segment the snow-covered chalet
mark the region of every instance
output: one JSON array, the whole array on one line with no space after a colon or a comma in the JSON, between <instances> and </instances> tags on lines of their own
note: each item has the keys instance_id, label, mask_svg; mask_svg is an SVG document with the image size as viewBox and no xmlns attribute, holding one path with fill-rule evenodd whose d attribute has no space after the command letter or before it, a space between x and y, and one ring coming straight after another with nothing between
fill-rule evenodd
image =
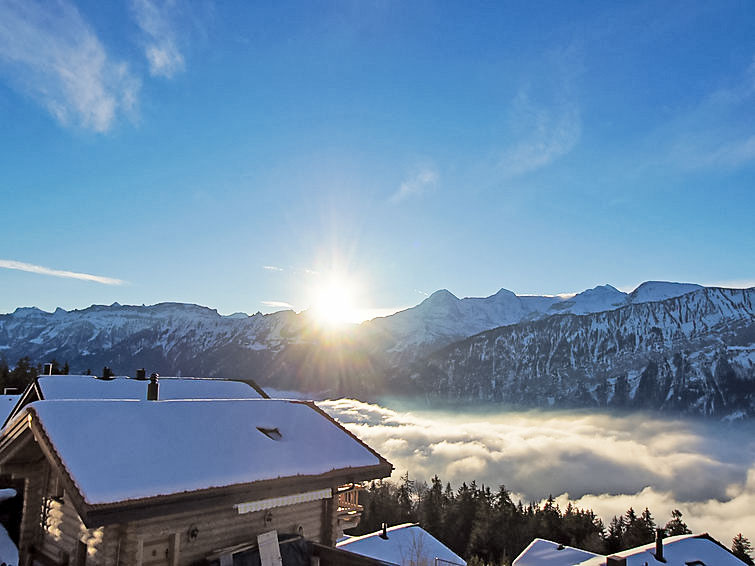
<instances>
[{"instance_id":1,"label":"snow-covered chalet","mask_svg":"<svg viewBox=\"0 0 755 566\"><path fill-rule=\"evenodd\" d=\"M234 565L237 554L257 544L257 536L274 531L283 538L289 533L306 542L323 566L339 564L365 565L371 562L339 559L335 545L341 518L352 516L356 507L344 486L389 476L393 466L311 402L269 399L250 393L246 399L232 385L201 382L170 382L177 395L189 395L190 391L178 392L177 388L195 388L194 398L149 400L126 391L138 387L126 379L100 383L87 376L45 376L25 403L20 403L0 433L0 476L22 482L23 501L18 543L20 565L178 566L200 564ZM105 393L87 396L84 392L110 387ZM222 387L235 398L223 399Z\"/></svg>"},{"instance_id":2,"label":"snow-covered chalet","mask_svg":"<svg viewBox=\"0 0 755 566\"><path fill-rule=\"evenodd\" d=\"M745 564L723 545L707 534L673 536L663 539L659 536L655 543L651 543L605 556L567 546L543 539L536 539L513 561L513 566L745 566Z\"/></svg>"}]
</instances>

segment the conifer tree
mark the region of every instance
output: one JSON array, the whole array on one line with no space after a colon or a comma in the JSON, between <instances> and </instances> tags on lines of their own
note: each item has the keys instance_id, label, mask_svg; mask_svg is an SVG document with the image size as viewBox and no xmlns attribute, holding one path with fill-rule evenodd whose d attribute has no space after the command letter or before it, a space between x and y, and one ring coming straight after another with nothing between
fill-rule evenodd
<instances>
[{"instance_id":1,"label":"conifer tree","mask_svg":"<svg viewBox=\"0 0 755 566\"><path fill-rule=\"evenodd\" d=\"M608 528L608 533L605 540L606 546L606 552L611 553L617 552L625 548L624 539L624 533L626 529L625 519L622 517L618 517L614 516Z\"/></svg>"},{"instance_id":2,"label":"conifer tree","mask_svg":"<svg viewBox=\"0 0 755 566\"><path fill-rule=\"evenodd\" d=\"M740 533L732 540L732 553L738 558L750 566L754 566L755 564L752 557L752 546L749 540Z\"/></svg>"},{"instance_id":3,"label":"conifer tree","mask_svg":"<svg viewBox=\"0 0 755 566\"><path fill-rule=\"evenodd\" d=\"M673 536L687 534L692 534L686 523L682 519L682 512L677 509L674 509L671 514L673 518L668 522L667 522L664 529L667 536Z\"/></svg>"},{"instance_id":4,"label":"conifer tree","mask_svg":"<svg viewBox=\"0 0 755 566\"><path fill-rule=\"evenodd\" d=\"M10 370L6 360L4 357L0 357L0 388L4 389L7 385L9 378L10 374Z\"/></svg>"},{"instance_id":5,"label":"conifer tree","mask_svg":"<svg viewBox=\"0 0 755 566\"><path fill-rule=\"evenodd\" d=\"M432 478L432 484L429 490L425 493L420 505L419 513L422 526L431 534L437 538L443 538L444 517L446 512L446 507L442 483L437 475Z\"/></svg>"}]
</instances>

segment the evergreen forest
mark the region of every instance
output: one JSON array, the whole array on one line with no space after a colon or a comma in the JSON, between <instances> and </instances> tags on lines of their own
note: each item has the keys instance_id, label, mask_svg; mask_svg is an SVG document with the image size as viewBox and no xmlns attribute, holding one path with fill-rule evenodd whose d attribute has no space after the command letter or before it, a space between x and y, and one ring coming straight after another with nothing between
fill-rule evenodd
<instances>
[{"instance_id":1,"label":"evergreen forest","mask_svg":"<svg viewBox=\"0 0 755 566\"><path fill-rule=\"evenodd\" d=\"M570 503L562 510L552 496L540 503L525 503L512 500L512 494L502 485L495 491L474 481L462 484L455 490L436 475L429 484L413 481L407 472L397 481L373 481L359 497L364 509L359 526L346 534L359 535L378 531L384 522L389 526L404 523L417 523L467 561L471 565L509 565L535 537L605 555L655 541L656 529L662 529L665 537L691 533L679 510L673 510L668 522L657 522L648 508L638 512L631 507L621 516L614 516L607 527L591 509L578 509ZM750 540L740 534L732 542L732 551L747 564L752 564Z\"/></svg>"}]
</instances>

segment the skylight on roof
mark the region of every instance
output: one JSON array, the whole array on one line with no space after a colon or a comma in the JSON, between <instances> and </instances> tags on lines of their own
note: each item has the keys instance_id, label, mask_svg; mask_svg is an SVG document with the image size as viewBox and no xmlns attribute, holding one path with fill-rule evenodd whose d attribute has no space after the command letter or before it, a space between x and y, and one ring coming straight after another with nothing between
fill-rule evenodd
<instances>
[{"instance_id":1,"label":"skylight on roof","mask_svg":"<svg viewBox=\"0 0 755 566\"><path fill-rule=\"evenodd\" d=\"M264 434L269 438L273 440L277 441L282 439L282 435L277 427L273 428L257 427L257 430Z\"/></svg>"}]
</instances>

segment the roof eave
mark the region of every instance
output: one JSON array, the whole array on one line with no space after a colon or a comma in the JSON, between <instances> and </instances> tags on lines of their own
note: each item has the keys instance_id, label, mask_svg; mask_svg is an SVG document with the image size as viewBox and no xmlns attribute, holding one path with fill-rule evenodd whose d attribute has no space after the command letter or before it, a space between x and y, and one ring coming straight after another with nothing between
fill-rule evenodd
<instances>
[{"instance_id":1,"label":"roof eave","mask_svg":"<svg viewBox=\"0 0 755 566\"><path fill-rule=\"evenodd\" d=\"M281 496L290 495L307 491L344 484L388 477L392 471L390 464L381 463L376 465L335 470L320 475L303 475L193 491L103 504L85 504L81 518L85 525L89 528L167 515L176 513L206 509L211 506L231 506L241 503L270 497L271 492Z\"/></svg>"}]
</instances>

